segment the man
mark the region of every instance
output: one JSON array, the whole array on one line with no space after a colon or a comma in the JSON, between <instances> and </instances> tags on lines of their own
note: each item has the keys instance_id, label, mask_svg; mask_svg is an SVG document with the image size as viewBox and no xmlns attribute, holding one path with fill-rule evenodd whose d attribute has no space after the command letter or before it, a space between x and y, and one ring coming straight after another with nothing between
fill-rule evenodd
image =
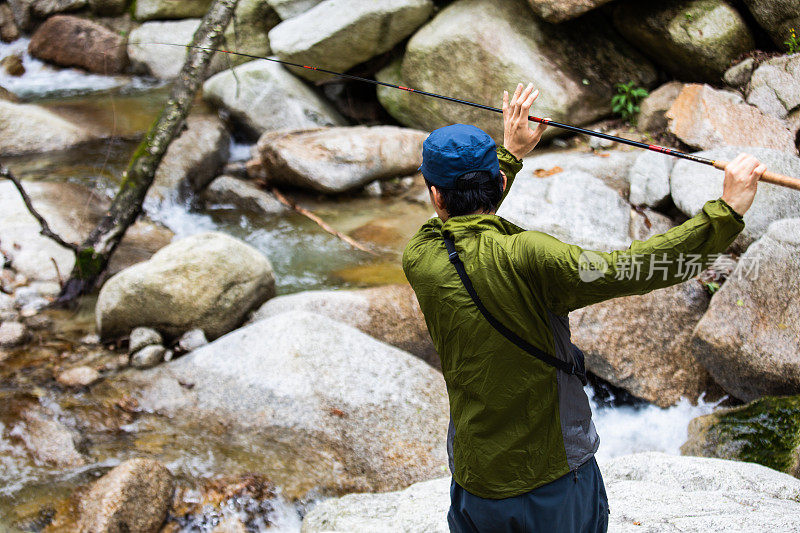
<instances>
[{"instance_id":1,"label":"man","mask_svg":"<svg viewBox=\"0 0 800 533\"><path fill-rule=\"evenodd\" d=\"M744 227L742 216L750 207L764 166L750 156L740 155L727 167L722 198L707 202L699 214L682 225L623 250L609 253L586 251L538 231L525 231L494 214L522 166L522 159L537 145L546 127L529 128L527 116L539 92L520 84L511 98L503 94L504 144L498 148L488 135L473 126L453 125L434 131L424 143L422 169L437 216L425 223L404 249L403 269L417 296L430 333L439 354L450 400L451 422L447 440L452 479L448 522L452 531L504 531L593 532L607 530L608 505L601 475L593 456L599 444L581 379L582 362L570 342L568 312L610 298L643 293L679 283L697 273L685 268L687 258L708 263L708 255L723 252ZM455 265L464 263L464 280ZM474 287L475 299L468 291L466 283ZM647 273L658 263L655 276ZM445 239L453 241L449 253Z\"/></svg>"}]
</instances>

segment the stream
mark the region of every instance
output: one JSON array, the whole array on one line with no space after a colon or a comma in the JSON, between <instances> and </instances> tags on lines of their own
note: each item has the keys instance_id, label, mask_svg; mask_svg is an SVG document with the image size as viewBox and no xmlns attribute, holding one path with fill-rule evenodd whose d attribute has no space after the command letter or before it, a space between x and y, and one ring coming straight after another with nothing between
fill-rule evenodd
<instances>
[{"instance_id":1,"label":"stream","mask_svg":"<svg viewBox=\"0 0 800 533\"><path fill-rule=\"evenodd\" d=\"M119 364L120 353L101 345L88 345L80 340L94 331L94 297L85 297L76 311L46 310L53 323L47 335L36 332L34 342L11 355L0 367L0 531L39 531L67 501L71 492L129 457L144 456L158 459L174 473L183 503L190 506L199 502L203 480L252 472L267 472L270 479L280 479L281 473L245 447L233 449L201 432L176 431L167 421L146 413L134 414L124 409L125 391L106 381L79 392L65 391L53 381L54 369L77 360L99 362L112 369ZM375 197L364 194L327 198L290 191L291 196L342 232L356 235L380 251L375 257L353 249L296 213L273 218L247 213L228 205L214 205L201 209L170 202L146 206L146 217L171 229L177 238L211 230L228 233L256 247L268 257L274 267L278 295L306 290L364 287L405 281L399 262L404 244L431 213L431 208L399 197ZM21 52L27 72L18 79L0 72L0 84L28 102L34 102L98 130L114 131L114 139L73 151L5 158L3 162L24 180L68 181L82 184L108 196L113 195L120 176L139 139L160 110L169 88L146 78L93 76L75 70L51 68L28 56L26 39L0 45L0 57ZM620 455L653 450L676 454L686 438L690 419L711 412L717 404L683 401L665 410L646 403L621 400L587 387L601 441L598 462ZM235 497L220 508L204 508L175 523L177 531L210 531L222 517L238 516L255 531L271 525L270 531L299 531L301 518L315 496L299 501L282 494L279 485L267 503ZM90 459L86 465L72 468L53 468L31 459L20 439L20 412L33 406L48 409L68 426L78 428L84 440L82 452ZM231 160L246 160L251 146L237 139L231 146Z\"/></svg>"}]
</instances>

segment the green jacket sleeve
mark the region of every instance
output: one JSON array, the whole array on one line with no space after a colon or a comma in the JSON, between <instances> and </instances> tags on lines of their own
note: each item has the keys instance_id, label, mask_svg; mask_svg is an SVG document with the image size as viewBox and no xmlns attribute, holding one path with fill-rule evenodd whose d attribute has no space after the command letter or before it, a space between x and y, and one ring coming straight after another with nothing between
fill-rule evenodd
<instances>
[{"instance_id":1,"label":"green jacket sleeve","mask_svg":"<svg viewBox=\"0 0 800 533\"><path fill-rule=\"evenodd\" d=\"M714 259L713 255L724 252L744 227L743 218L721 199L707 202L700 213L681 225L643 241L634 241L627 250L608 252L589 251L575 245L569 245L543 233L532 231L521 234L523 241L519 249L528 268L532 283L538 284L552 311L563 316L570 311L612 298L644 293L676 284L696 276Z\"/></svg>"},{"instance_id":2,"label":"green jacket sleeve","mask_svg":"<svg viewBox=\"0 0 800 533\"><path fill-rule=\"evenodd\" d=\"M497 154L499 161L501 171L506 175L507 181L506 187L501 199L499 206L507 196L517 174L522 168L523 164L502 145L498 145L497 150Z\"/></svg>"}]
</instances>

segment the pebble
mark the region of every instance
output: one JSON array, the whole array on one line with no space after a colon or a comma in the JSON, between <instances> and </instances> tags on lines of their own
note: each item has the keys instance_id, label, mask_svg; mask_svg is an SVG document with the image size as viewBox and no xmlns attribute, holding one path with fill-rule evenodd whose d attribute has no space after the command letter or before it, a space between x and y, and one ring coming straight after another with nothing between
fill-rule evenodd
<instances>
[{"instance_id":1,"label":"pebble","mask_svg":"<svg viewBox=\"0 0 800 533\"><path fill-rule=\"evenodd\" d=\"M131 357L131 366L138 368L149 368L157 365L163 361L166 354L166 349L160 345L148 345L134 353Z\"/></svg>"},{"instance_id":2,"label":"pebble","mask_svg":"<svg viewBox=\"0 0 800 533\"><path fill-rule=\"evenodd\" d=\"M180 350L184 352L191 352L209 343L202 329L194 329L189 331L188 331L182 335L178 343Z\"/></svg>"},{"instance_id":3,"label":"pebble","mask_svg":"<svg viewBox=\"0 0 800 533\"><path fill-rule=\"evenodd\" d=\"M102 379L98 371L87 366L78 366L62 372L56 377L56 381L60 384L67 387L87 387Z\"/></svg>"},{"instance_id":4,"label":"pebble","mask_svg":"<svg viewBox=\"0 0 800 533\"><path fill-rule=\"evenodd\" d=\"M94 346L99 345L101 342L100 336L97 334L87 334L78 341L83 345Z\"/></svg>"},{"instance_id":5,"label":"pebble","mask_svg":"<svg viewBox=\"0 0 800 533\"><path fill-rule=\"evenodd\" d=\"M42 314L38 314L27 318L25 321L26 326L33 330L41 330L46 329L52 326L53 322L52 318L46 315Z\"/></svg>"},{"instance_id":6,"label":"pebble","mask_svg":"<svg viewBox=\"0 0 800 533\"><path fill-rule=\"evenodd\" d=\"M0 311L9 311L14 309L14 298L4 293L0 293Z\"/></svg>"},{"instance_id":7,"label":"pebble","mask_svg":"<svg viewBox=\"0 0 800 533\"><path fill-rule=\"evenodd\" d=\"M0 326L0 347L4 347L8 348L17 346L24 343L28 337L28 331L23 323L9 321L7 322L3 322Z\"/></svg>"},{"instance_id":8,"label":"pebble","mask_svg":"<svg viewBox=\"0 0 800 533\"><path fill-rule=\"evenodd\" d=\"M163 341L162 337L159 332L151 328L143 327L137 327L131 331L129 339L129 353L135 353L139 351L143 348L152 345L160 345Z\"/></svg>"}]
</instances>

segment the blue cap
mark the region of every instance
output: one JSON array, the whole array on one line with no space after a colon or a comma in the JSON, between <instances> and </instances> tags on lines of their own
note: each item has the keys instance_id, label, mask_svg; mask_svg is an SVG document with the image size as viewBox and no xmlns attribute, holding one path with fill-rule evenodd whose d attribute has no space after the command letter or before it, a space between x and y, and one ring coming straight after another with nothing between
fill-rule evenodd
<instances>
[{"instance_id":1,"label":"blue cap","mask_svg":"<svg viewBox=\"0 0 800 533\"><path fill-rule=\"evenodd\" d=\"M436 186L446 189L455 189L457 179L468 172L479 171L486 171L499 176L500 169L496 151L496 144L488 134L479 128L471 125L457 124L437 129L431 133L423 143L423 163L419 168L427 181Z\"/></svg>"}]
</instances>

